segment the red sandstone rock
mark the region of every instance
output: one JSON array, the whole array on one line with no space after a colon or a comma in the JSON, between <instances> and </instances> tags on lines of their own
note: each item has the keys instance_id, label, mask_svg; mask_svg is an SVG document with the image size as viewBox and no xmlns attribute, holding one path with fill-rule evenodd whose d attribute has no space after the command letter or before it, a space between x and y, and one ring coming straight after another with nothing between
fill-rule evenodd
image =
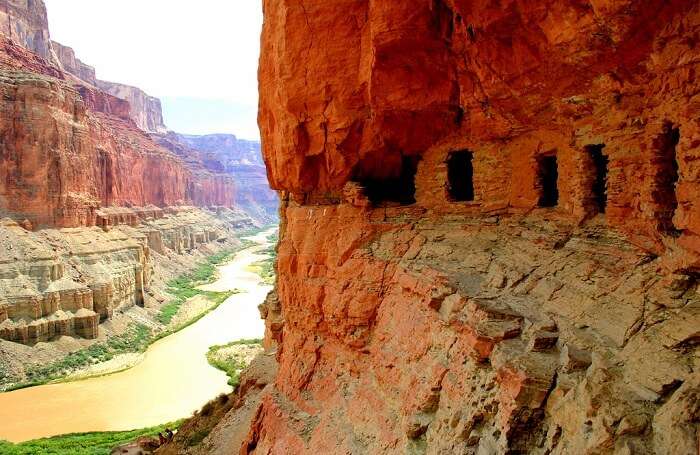
<instances>
[{"instance_id":1,"label":"red sandstone rock","mask_svg":"<svg viewBox=\"0 0 700 455\"><path fill-rule=\"evenodd\" d=\"M233 206L234 184L230 176L198 166L187 166L182 160L158 145L137 127L130 118L129 103L86 85L73 86L54 77L63 75L51 66L4 40L0 53L0 63L7 63L12 70L0 69L0 90L4 94L0 104L0 133L4 139L3 155L0 161L0 209L4 214L28 219L36 226L88 226L96 224L96 209L106 206L145 206L151 204L162 207L189 203L201 206Z\"/></svg>"},{"instance_id":2,"label":"red sandstone rock","mask_svg":"<svg viewBox=\"0 0 700 455\"><path fill-rule=\"evenodd\" d=\"M51 40L51 47L56 57L56 59L64 71L73 75L79 79L91 85L96 86L97 84L95 68L84 63L76 57L73 49Z\"/></svg>"},{"instance_id":3,"label":"red sandstone rock","mask_svg":"<svg viewBox=\"0 0 700 455\"><path fill-rule=\"evenodd\" d=\"M585 146L603 143L609 160L607 223L626 232L634 242L658 254L668 247L660 217L682 232L678 246L700 253L693 239L700 234L694 215L698 191L694 160L698 131L693 69L699 59L691 37L697 32L698 12L692 0L633 2L626 0L588 3L541 1L526 5L511 1L501 4L447 0L379 2L346 1L330 9L324 1L267 1L260 75L261 92L260 121L272 187L293 192L340 192L347 181L398 176L402 156L419 156L417 196L423 204L446 212L465 209L446 204L444 164L447 152L466 148L474 152L476 199L471 212L533 209L539 198L536 163L539 156L556 153L559 158L561 215L582 219L594 214L589 187L594 170ZM676 193L678 209L668 212L659 153L664 150L665 124L680 129L680 141L674 147L681 173ZM683 267L695 258L687 255Z\"/></svg>"},{"instance_id":4,"label":"red sandstone rock","mask_svg":"<svg viewBox=\"0 0 700 455\"><path fill-rule=\"evenodd\" d=\"M48 26L48 20L45 6L43 1L23 0L3 0L0 4L0 33L46 60L52 61L53 58Z\"/></svg>"},{"instance_id":5,"label":"red sandstone rock","mask_svg":"<svg viewBox=\"0 0 700 455\"><path fill-rule=\"evenodd\" d=\"M692 278L700 266L697 158L700 154L699 98L695 74L700 70L700 9L695 1L464 1L460 0L380 1L265 0L260 80L260 125L271 184L286 194L277 266L279 303L273 318L266 307L268 346L277 348L279 367L275 387L262 400L241 453L560 453L697 453L697 344L690 326L700 325L697 285L661 278L671 271ZM473 196L458 200L450 166L451 153L471 151ZM608 161L603 203L597 170L606 156ZM558 179L545 178L555 156ZM433 294L436 284L452 291ZM466 166L456 176L467 179Z\"/></svg>"}]
</instances>

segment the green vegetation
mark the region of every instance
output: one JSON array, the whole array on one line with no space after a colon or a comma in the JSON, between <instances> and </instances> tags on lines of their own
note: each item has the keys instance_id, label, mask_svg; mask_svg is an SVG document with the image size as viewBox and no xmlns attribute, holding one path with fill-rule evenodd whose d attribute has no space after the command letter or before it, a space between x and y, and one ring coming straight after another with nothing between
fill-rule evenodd
<instances>
[{"instance_id":1,"label":"green vegetation","mask_svg":"<svg viewBox=\"0 0 700 455\"><path fill-rule=\"evenodd\" d=\"M214 303L210 309L185 323L156 334L147 326L142 324L134 324L123 334L112 337L108 341L96 343L90 346L69 354L56 362L27 369L28 382L16 384L7 390L13 390L45 384L49 382L59 380L74 371L99 363L108 361L121 354L144 352L153 343L194 323L219 306L229 297L239 291L211 292L198 290L196 287L212 281L216 273L216 267L230 259L239 250L248 247L254 243L245 239L236 250L217 253L207 258L191 272L171 280L168 284L168 292L173 295L173 299L162 307L157 319L162 325L168 325L186 301L194 296L202 295ZM4 373L0 367L0 381L3 381Z\"/></svg>"},{"instance_id":2,"label":"green vegetation","mask_svg":"<svg viewBox=\"0 0 700 455\"><path fill-rule=\"evenodd\" d=\"M157 434L167 428L174 430L181 426L182 420L169 424L145 429L121 432L105 432L87 433L66 435L16 444L0 441L0 454L6 455L109 455L114 447L131 442L143 436L157 437Z\"/></svg>"},{"instance_id":3,"label":"green vegetation","mask_svg":"<svg viewBox=\"0 0 700 455\"><path fill-rule=\"evenodd\" d=\"M267 227L250 229L239 233L241 244L235 249L221 252L208 257L191 272L173 279L167 284L169 293L173 296L172 300L163 306L156 318L162 324L167 326L172 320L186 301L194 296L202 295L213 302L213 306L207 311L182 324L156 334L146 325L135 323L125 333L111 338L107 341L97 343L69 354L65 357L53 363L27 368L27 382L15 384L4 391L14 390L43 384L61 379L72 372L95 364L108 361L121 354L144 352L154 342L194 323L215 309L229 297L239 291L223 292L198 291L197 286L211 282L215 279L216 268L233 257L239 251L257 244L243 237L254 236L271 228L272 226ZM0 364L0 384L7 384L9 373ZM273 276L271 259L269 265L260 270L268 276ZM269 248L264 252L274 254L274 248ZM274 233L270 238L277 237Z\"/></svg>"},{"instance_id":4,"label":"green vegetation","mask_svg":"<svg viewBox=\"0 0 700 455\"><path fill-rule=\"evenodd\" d=\"M248 345L262 345L262 339L243 339L224 345L219 345L210 347L207 357L208 362L214 367L225 372L229 377L228 384L235 388L239 385L240 379L240 374L247 366L243 358L234 354L222 358L217 355L220 351L235 346Z\"/></svg>"},{"instance_id":5,"label":"green vegetation","mask_svg":"<svg viewBox=\"0 0 700 455\"><path fill-rule=\"evenodd\" d=\"M193 447L198 445L210 434L211 430L210 428L206 428L196 431L188 438L186 442L188 447Z\"/></svg>"},{"instance_id":6,"label":"green vegetation","mask_svg":"<svg viewBox=\"0 0 700 455\"><path fill-rule=\"evenodd\" d=\"M20 384L11 389L16 389L39 385L62 377L75 370L98 363L108 361L120 354L135 352L144 352L152 342L153 338L151 330L143 324L133 324L125 333L111 338L107 341L94 344L88 347L69 354L60 360L51 364L32 367L27 369L28 383Z\"/></svg>"},{"instance_id":7,"label":"green vegetation","mask_svg":"<svg viewBox=\"0 0 700 455\"><path fill-rule=\"evenodd\" d=\"M180 276L167 283L167 290L174 298L162 307L160 313L157 318L160 323L164 325L168 325L184 303L189 299L198 295L204 295L211 300L219 304L226 300L233 293L227 292L208 292L197 289L198 286L212 282L215 278L217 266L229 260L238 250L221 252L211 256L197 266L192 272ZM240 248L245 248L249 242L243 242Z\"/></svg>"},{"instance_id":8,"label":"green vegetation","mask_svg":"<svg viewBox=\"0 0 700 455\"><path fill-rule=\"evenodd\" d=\"M207 310L190 319L186 322L177 326L161 332L154 338L153 342L157 341L181 330L195 323L208 314L216 309L231 296L239 292L239 290L232 290L234 291L218 292L200 292L197 294L205 295L207 299L215 303Z\"/></svg>"},{"instance_id":9,"label":"green vegetation","mask_svg":"<svg viewBox=\"0 0 700 455\"><path fill-rule=\"evenodd\" d=\"M259 252L270 257L252 264L248 267L250 271L259 275L264 283L268 285L275 285L275 272L274 265L276 257L276 250L278 239L277 233L268 236L268 241L273 243Z\"/></svg>"},{"instance_id":10,"label":"green vegetation","mask_svg":"<svg viewBox=\"0 0 700 455\"><path fill-rule=\"evenodd\" d=\"M255 273L260 276L263 282L268 285L274 285L275 281L274 258L270 258L251 264L248 268L251 272Z\"/></svg>"}]
</instances>

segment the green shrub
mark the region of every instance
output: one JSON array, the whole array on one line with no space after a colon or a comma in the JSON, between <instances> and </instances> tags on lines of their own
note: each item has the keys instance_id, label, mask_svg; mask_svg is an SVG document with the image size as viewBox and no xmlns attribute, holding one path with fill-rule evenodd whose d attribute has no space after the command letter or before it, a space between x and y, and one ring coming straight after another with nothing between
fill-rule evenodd
<instances>
[{"instance_id":1,"label":"green shrub","mask_svg":"<svg viewBox=\"0 0 700 455\"><path fill-rule=\"evenodd\" d=\"M0 440L0 454L5 455L109 455L114 447L133 441L142 436L149 436L154 437L166 428L177 429L183 422L179 421L157 427L121 432L102 432L73 434L38 440L17 444L13 444Z\"/></svg>"},{"instance_id":2,"label":"green shrub","mask_svg":"<svg viewBox=\"0 0 700 455\"><path fill-rule=\"evenodd\" d=\"M142 324L133 324L125 333L114 337L105 342L98 343L69 354L59 361L45 365L28 368L27 373L29 384L18 385L15 389L47 382L64 376L72 371L89 366L93 364L108 361L120 354L135 352L143 352L149 346L153 339L153 335L150 329Z\"/></svg>"},{"instance_id":3,"label":"green shrub","mask_svg":"<svg viewBox=\"0 0 700 455\"><path fill-rule=\"evenodd\" d=\"M210 282L214 279L217 266L230 259L236 251L224 251L208 257L191 272L173 279L167 283L167 292L173 296L172 300L162 306L157 318L160 323L164 325L168 325L176 315L183 304L188 300L198 295L205 295L215 301L222 302L232 294L230 293L220 293L201 291L197 287Z\"/></svg>"},{"instance_id":4,"label":"green shrub","mask_svg":"<svg viewBox=\"0 0 700 455\"><path fill-rule=\"evenodd\" d=\"M187 440L187 446L192 447L199 445L209 434L211 430L207 428L194 432Z\"/></svg>"},{"instance_id":5,"label":"green shrub","mask_svg":"<svg viewBox=\"0 0 700 455\"><path fill-rule=\"evenodd\" d=\"M211 346L207 354L207 359L210 364L216 368L225 372L229 377L228 384L236 389L240 382L240 374L247 366L244 361L235 358L221 359L217 358L216 354L223 349L238 345L262 345L262 339L243 339L224 345Z\"/></svg>"}]
</instances>

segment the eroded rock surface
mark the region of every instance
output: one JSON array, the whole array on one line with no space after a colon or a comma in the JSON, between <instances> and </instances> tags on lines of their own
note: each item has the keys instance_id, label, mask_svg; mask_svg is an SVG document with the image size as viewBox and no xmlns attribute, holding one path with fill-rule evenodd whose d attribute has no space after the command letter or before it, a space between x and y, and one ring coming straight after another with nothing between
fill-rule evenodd
<instances>
[{"instance_id":1,"label":"eroded rock surface","mask_svg":"<svg viewBox=\"0 0 700 455\"><path fill-rule=\"evenodd\" d=\"M74 50L55 41L51 41L51 46L58 62L64 71L73 75L83 81L95 86L97 85L96 72L95 68L86 64L76 57Z\"/></svg>"},{"instance_id":2,"label":"eroded rock surface","mask_svg":"<svg viewBox=\"0 0 700 455\"><path fill-rule=\"evenodd\" d=\"M115 312L122 312L132 307L147 305L155 262L164 260L152 258L152 252L161 255L183 255L209 245L209 249L230 248L237 243L236 231L253 227L250 217L231 210L209 212L190 207L163 210L154 207L143 209L106 209L99 212L100 227L49 229L32 232L16 222L6 219L0 225L0 339L31 345L68 336L92 339L98 337L98 323L109 320Z\"/></svg>"},{"instance_id":3,"label":"eroded rock surface","mask_svg":"<svg viewBox=\"0 0 700 455\"><path fill-rule=\"evenodd\" d=\"M617 454L697 454L700 302L698 295L697 158L700 154L699 93L696 75L700 67L700 10L696 1L571 1L499 2L451 0L391 1L266 0L260 78L263 150L273 188L286 192L277 265L278 293L261 309L268 322L266 346L277 351L279 368L273 389L264 392L245 442L229 449L240 453Z\"/></svg>"},{"instance_id":4,"label":"eroded rock surface","mask_svg":"<svg viewBox=\"0 0 700 455\"><path fill-rule=\"evenodd\" d=\"M192 135L184 135L171 132L167 135L157 137L161 140L189 146L192 149L182 154L189 156L199 155L204 163L220 163L224 171L232 176L237 183L237 189L234 200L235 204L253 216L266 222L277 221L279 205L279 195L269 187L266 170L261 153L260 142L240 139L233 135L219 134L198 136Z\"/></svg>"},{"instance_id":5,"label":"eroded rock surface","mask_svg":"<svg viewBox=\"0 0 700 455\"><path fill-rule=\"evenodd\" d=\"M46 8L43 1L27 0L4 0L0 5L0 32L23 47L30 50L46 60L53 60Z\"/></svg>"},{"instance_id":6,"label":"eroded rock surface","mask_svg":"<svg viewBox=\"0 0 700 455\"><path fill-rule=\"evenodd\" d=\"M234 180L229 176L204 167L191 166L156 143L132 122L128 103L88 85L76 85L65 78L65 74L8 41L4 41L3 53L7 68L0 68L0 91L3 95L0 104L0 134L2 138L2 154L0 161L0 213L21 220L28 219L35 227L46 226L74 227L95 225L99 207L156 205L162 207L186 204L233 207Z\"/></svg>"}]
</instances>

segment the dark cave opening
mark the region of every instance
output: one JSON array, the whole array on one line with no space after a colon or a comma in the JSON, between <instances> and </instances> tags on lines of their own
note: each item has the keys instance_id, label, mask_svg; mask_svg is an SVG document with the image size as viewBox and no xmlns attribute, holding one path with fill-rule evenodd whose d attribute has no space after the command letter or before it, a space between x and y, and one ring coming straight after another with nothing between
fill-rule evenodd
<instances>
[{"instance_id":1,"label":"dark cave opening","mask_svg":"<svg viewBox=\"0 0 700 455\"><path fill-rule=\"evenodd\" d=\"M662 133L658 136L654 144L654 150L653 163L656 167L655 182L652 198L658 207L658 213L659 225L662 231L672 235L677 235L678 231L673 222L673 217L678 205L676 189L679 179L679 168L676 148L680 141L680 129L668 122L664 124Z\"/></svg>"},{"instance_id":2,"label":"dark cave opening","mask_svg":"<svg viewBox=\"0 0 700 455\"><path fill-rule=\"evenodd\" d=\"M413 157L403 156L401 162L401 168L400 175L394 178L378 179L362 179L358 182L364 187L366 196L374 206L390 205L394 204L403 205L411 205L416 202L415 195L416 190L415 181L415 176L417 171L418 157Z\"/></svg>"},{"instance_id":3,"label":"dark cave opening","mask_svg":"<svg viewBox=\"0 0 700 455\"><path fill-rule=\"evenodd\" d=\"M539 187L541 188L541 192L539 202L539 207L557 207L559 199L558 180L558 167L556 155L542 156L538 161L538 171Z\"/></svg>"},{"instance_id":4,"label":"dark cave opening","mask_svg":"<svg viewBox=\"0 0 700 455\"><path fill-rule=\"evenodd\" d=\"M448 191L450 200L457 202L474 201L473 168L473 152L466 150L449 153L447 161L448 175Z\"/></svg>"},{"instance_id":5,"label":"dark cave opening","mask_svg":"<svg viewBox=\"0 0 700 455\"><path fill-rule=\"evenodd\" d=\"M603 152L606 145L602 144L586 146L586 151L589 155L592 161L593 167L591 171L593 173L592 196L598 214L606 212L608 198L607 193L608 169L609 159Z\"/></svg>"}]
</instances>

